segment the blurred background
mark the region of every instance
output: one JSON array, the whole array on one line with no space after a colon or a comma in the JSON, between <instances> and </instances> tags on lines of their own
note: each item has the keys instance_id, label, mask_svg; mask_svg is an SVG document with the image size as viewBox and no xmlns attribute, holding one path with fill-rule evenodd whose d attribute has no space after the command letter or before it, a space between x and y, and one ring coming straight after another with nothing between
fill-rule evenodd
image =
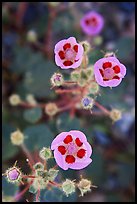
<instances>
[{"instance_id":1,"label":"blurred background","mask_svg":"<svg viewBox=\"0 0 137 204\"><path fill-rule=\"evenodd\" d=\"M57 181L61 181L66 178L75 179L79 180L81 174L93 182L98 188L93 189L83 197L79 197L79 192L75 193L67 198L65 197L56 189L52 191L43 191L41 196L43 201L48 202L56 201L67 202L134 202L135 196L135 136L134 132L135 124L135 2L35 2L3 2L2 5L2 123L2 158L3 162L2 167L2 172L14 164L16 160L24 173L29 173L30 170L25 160L26 158L20 148L11 144L10 137L11 132L18 128L27 136L25 143L30 152L35 153L44 146L49 146L56 135L62 131L68 131L72 129L82 130L86 135L93 148L92 164L83 170L77 171L72 170L64 171L60 169L60 176ZM67 77L71 71L66 72L57 67L54 61L54 47L57 41L73 36L79 41L88 40L93 46L93 50L89 55L89 64L93 64L103 56L102 50L115 52L120 62L126 66L127 70L126 76L122 82L118 87L112 89L100 87L101 96L96 99L108 109L116 108L122 110L122 119L113 124L109 117L77 114L71 120L68 110L56 115L51 121L41 108L36 117L23 107L17 106L12 106L9 102L9 97L16 92L25 101L27 96L31 94L37 102L45 103L56 100L58 96L50 88L50 79L54 72L59 71ZM98 11L104 18L105 24L101 34L91 39L82 30L80 26L80 20L87 12L92 10ZM3 178L3 189L4 196L12 196L21 188L9 183ZM25 198L33 199L33 194L28 192L19 200L25 202ZM48 165L51 167L55 164L54 158Z\"/></svg>"}]
</instances>

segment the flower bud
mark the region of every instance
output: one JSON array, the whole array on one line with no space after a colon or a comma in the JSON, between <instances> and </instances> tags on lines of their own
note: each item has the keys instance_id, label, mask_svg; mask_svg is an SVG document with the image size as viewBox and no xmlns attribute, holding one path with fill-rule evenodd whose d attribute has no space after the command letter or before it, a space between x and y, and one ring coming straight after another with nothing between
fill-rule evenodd
<instances>
[{"instance_id":1,"label":"flower bud","mask_svg":"<svg viewBox=\"0 0 137 204\"><path fill-rule=\"evenodd\" d=\"M41 162L37 162L34 166L33 164L34 169L37 170L44 170L44 166Z\"/></svg>"},{"instance_id":2,"label":"flower bud","mask_svg":"<svg viewBox=\"0 0 137 204\"><path fill-rule=\"evenodd\" d=\"M49 168L48 175L48 180L53 181L55 181L53 180L57 177L59 170L56 170L52 168L50 170Z\"/></svg>"},{"instance_id":3,"label":"flower bud","mask_svg":"<svg viewBox=\"0 0 137 204\"><path fill-rule=\"evenodd\" d=\"M116 57L115 53L113 52L106 52L106 54L104 56L105 58L110 57Z\"/></svg>"},{"instance_id":4,"label":"flower bud","mask_svg":"<svg viewBox=\"0 0 137 204\"><path fill-rule=\"evenodd\" d=\"M91 46L89 42L87 41L83 41L79 43L83 46L85 54L86 54L91 50Z\"/></svg>"},{"instance_id":5,"label":"flower bud","mask_svg":"<svg viewBox=\"0 0 137 204\"><path fill-rule=\"evenodd\" d=\"M27 41L31 43L33 43L37 41L37 35L35 31L31 30L29 32L28 30L27 37Z\"/></svg>"},{"instance_id":6,"label":"flower bud","mask_svg":"<svg viewBox=\"0 0 137 204\"><path fill-rule=\"evenodd\" d=\"M16 131L12 133L11 134L10 136L12 144L16 145L20 145L23 144L24 140L24 136L22 132L19 130Z\"/></svg>"},{"instance_id":7,"label":"flower bud","mask_svg":"<svg viewBox=\"0 0 137 204\"><path fill-rule=\"evenodd\" d=\"M90 191L91 191L91 185L92 187L91 182L92 181L85 179L81 179L81 180L77 185L77 186L79 189L81 193L81 197L82 196L86 193Z\"/></svg>"},{"instance_id":8,"label":"flower bud","mask_svg":"<svg viewBox=\"0 0 137 204\"><path fill-rule=\"evenodd\" d=\"M121 111L117 109L112 109L110 113L110 117L113 121L114 122L115 122L121 119L122 115Z\"/></svg>"},{"instance_id":9,"label":"flower bud","mask_svg":"<svg viewBox=\"0 0 137 204\"><path fill-rule=\"evenodd\" d=\"M90 82L92 83L88 86L88 90L89 94L97 94L99 92L99 88L100 88L98 84L95 82Z\"/></svg>"},{"instance_id":10,"label":"flower bud","mask_svg":"<svg viewBox=\"0 0 137 204\"><path fill-rule=\"evenodd\" d=\"M33 95L32 94L28 94L26 97L27 102L32 105L36 105L37 103Z\"/></svg>"},{"instance_id":11,"label":"flower bud","mask_svg":"<svg viewBox=\"0 0 137 204\"><path fill-rule=\"evenodd\" d=\"M7 180L11 183L18 183L20 181L21 177L21 173L20 169L15 166L14 166L10 168L6 171L5 175L7 176Z\"/></svg>"},{"instance_id":12,"label":"flower bud","mask_svg":"<svg viewBox=\"0 0 137 204\"><path fill-rule=\"evenodd\" d=\"M40 150L39 155L43 160L47 160L51 158L52 157L52 153L50 149L50 148L43 147L41 151Z\"/></svg>"},{"instance_id":13,"label":"flower bud","mask_svg":"<svg viewBox=\"0 0 137 204\"><path fill-rule=\"evenodd\" d=\"M101 45L103 41L103 38L100 36L98 36L93 39L93 43L97 46Z\"/></svg>"},{"instance_id":14,"label":"flower bud","mask_svg":"<svg viewBox=\"0 0 137 204\"><path fill-rule=\"evenodd\" d=\"M58 112L58 108L56 104L51 102L49 103L45 106L45 113L50 116L53 116Z\"/></svg>"},{"instance_id":15,"label":"flower bud","mask_svg":"<svg viewBox=\"0 0 137 204\"><path fill-rule=\"evenodd\" d=\"M64 82L63 75L59 73L54 73L50 80L51 80L51 84L54 86L61 86Z\"/></svg>"},{"instance_id":16,"label":"flower bud","mask_svg":"<svg viewBox=\"0 0 137 204\"><path fill-rule=\"evenodd\" d=\"M81 102L82 103L82 107L85 109L91 109L92 108L94 104L94 100L90 97L84 97Z\"/></svg>"},{"instance_id":17,"label":"flower bud","mask_svg":"<svg viewBox=\"0 0 137 204\"><path fill-rule=\"evenodd\" d=\"M16 94L12 94L9 98L9 102L12 106L16 106L20 104L21 102L20 96Z\"/></svg>"},{"instance_id":18,"label":"flower bud","mask_svg":"<svg viewBox=\"0 0 137 204\"><path fill-rule=\"evenodd\" d=\"M77 71L72 71L71 74L71 79L72 81L76 81L77 83L78 79L79 81L80 75L79 71L75 70Z\"/></svg>"},{"instance_id":19,"label":"flower bud","mask_svg":"<svg viewBox=\"0 0 137 204\"><path fill-rule=\"evenodd\" d=\"M63 191L66 195L67 197L70 193L71 195L74 191L75 193L75 185L74 181L72 181L68 179L66 179L66 181L62 183L62 189Z\"/></svg>"}]
</instances>

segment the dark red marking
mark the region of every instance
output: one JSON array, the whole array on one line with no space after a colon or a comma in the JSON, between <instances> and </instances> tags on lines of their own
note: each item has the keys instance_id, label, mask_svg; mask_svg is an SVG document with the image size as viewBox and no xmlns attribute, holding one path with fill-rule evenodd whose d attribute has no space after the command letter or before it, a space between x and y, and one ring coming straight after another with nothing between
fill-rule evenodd
<instances>
[{"instance_id":1,"label":"dark red marking","mask_svg":"<svg viewBox=\"0 0 137 204\"><path fill-rule=\"evenodd\" d=\"M116 75L116 76L113 77L113 79L118 79L119 81L120 77Z\"/></svg>"},{"instance_id":2,"label":"dark red marking","mask_svg":"<svg viewBox=\"0 0 137 204\"><path fill-rule=\"evenodd\" d=\"M71 48L71 44L70 43L66 43L63 47L64 50Z\"/></svg>"},{"instance_id":3,"label":"dark red marking","mask_svg":"<svg viewBox=\"0 0 137 204\"><path fill-rule=\"evenodd\" d=\"M64 143L67 144L71 142L72 142L72 136L71 135L67 135L65 139L64 138Z\"/></svg>"},{"instance_id":4,"label":"dark red marking","mask_svg":"<svg viewBox=\"0 0 137 204\"><path fill-rule=\"evenodd\" d=\"M78 52L78 45L74 45L74 47L73 48L75 52Z\"/></svg>"},{"instance_id":5,"label":"dark red marking","mask_svg":"<svg viewBox=\"0 0 137 204\"><path fill-rule=\"evenodd\" d=\"M109 81L109 79L103 79L103 81Z\"/></svg>"},{"instance_id":6,"label":"dark red marking","mask_svg":"<svg viewBox=\"0 0 137 204\"><path fill-rule=\"evenodd\" d=\"M116 74L120 73L120 67L117 65L113 67L113 69Z\"/></svg>"},{"instance_id":7,"label":"dark red marking","mask_svg":"<svg viewBox=\"0 0 137 204\"><path fill-rule=\"evenodd\" d=\"M100 73L101 73L102 77L104 77L104 73L102 69L99 69Z\"/></svg>"},{"instance_id":8,"label":"dark red marking","mask_svg":"<svg viewBox=\"0 0 137 204\"><path fill-rule=\"evenodd\" d=\"M58 150L63 156L66 152L66 148L63 146L59 146L58 149Z\"/></svg>"},{"instance_id":9,"label":"dark red marking","mask_svg":"<svg viewBox=\"0 0 137 204\"><path fill-rule=\"evenodd\" d=\"M77 139L76 137L75 142L79 148L80 147L83 145L83 144L78 137Z\"/></svg>"},{"instance_id":10,"label":"dark red marking","mask_svg":"<svg viewBox=\"0 0 137 204\"><path fill-rule=\"evenodd\" d=\"M66 162L69 163L74 163L75 161L75 157L71 155L67 155L65 159Z\"/></svg>"},{"instance_id":11,"label":"dark red marking","mask_svg":"<svg viewBox=\"0 0 137 204\"><path fill-rule=\"evenodd\" d=\"M59 51L59 53L58 53L60 58L63 59L65 59L65 53L63 51Z\"/></svg>"},{"instance_id":12,"label":"dark red marking","mask_svg":"<svg viewBox=\"0 0 137 204\"><path fill-rule=\"evenodd\" d=\"M104 69L109 68L111 68L112 64L111 62L105 62L104 64L103 62L103 67Z\"/></svg>"},{"instance_id":13,"label":"dark red marking","mask_svg":"<svg viewBox=\"0 0 137 204\"><path fill-rule=\"evenodd\" d=\"M84 149L80 149L77 153L77 157L82 158L85 156L86 152L86 150Z\"/></svg>"},{"instance_id":14,"label":"dark red marking","mask_svg":"<svg viewBox=\"0 0 137 204\"><path fill-rule=\"evenodd\" d=\"M63 63L65 67L66 66L69 66L73 64L73 62L68 60Z\"/></svg>"}]
</instances>

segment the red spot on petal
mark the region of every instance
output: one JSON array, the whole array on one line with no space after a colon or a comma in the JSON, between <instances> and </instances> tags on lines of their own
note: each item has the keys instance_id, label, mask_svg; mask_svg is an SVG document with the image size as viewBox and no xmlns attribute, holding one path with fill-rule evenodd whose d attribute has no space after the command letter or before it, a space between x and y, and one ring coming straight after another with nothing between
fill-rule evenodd
<instances>
[{"instance_id":1,"label":"red spot on petal","mask_svg":"<svg viewBox=\"0 0 137 204\"><path fill-rule=\"evenodd\" d=\"M96 26L97 24L97 19L94 17L93 16L90 20L91 25Z\"/></svg>"},{"instance_id":2,"label":"red spot on petal","mask_svg":"<svg viewBox=\"0 0 137 204\"><path fill-rule=\"evenodd\" d=\"M104 73L102 69L99 69L100 73L101 73L102 77L104 77Z\"/></svg>"},{"instance_id":3,"label":"red spot on petal","mask_svg":"<svg viewBox=\"0 0 137 204\"><path fill-rule=\"evenodd\" d=\"M81 147L83 144L78 137L77 139L76 137L75 141L78 147Z\"/></svg>"},{"instance_id":4,"label":"red spot on petal","mask_svg":"<svg viewBox=\"0 0 137 204\"><path fill-rule=\"evenodd\" d=\"M78 52L78 45L74 45L74 47L73 48L75 52Z\"/></svg>"},{"instance_id":5,"label":"red spot on petal","mask_svg":"<svg viewBox=\"0 0 137 204\"><path fill-rule=\"evenodd\" d=\"M63 51L59 51L59 53L58 53L61 59L65 59L65 53Z\"/></svg>"},{"instance_id":6,"label":"red spot on petal","mask_svg":"<svg viewBox=\"0 0 137 204\"><path fill-rule=\"evenodd\" d=\"M67 135L65 139L64 138L64 143L67 144L71 142L72 142L72 136L71 135Z\"/></svg>"},{"instance_id":7,"label":"red spot on petal","mask_svg":"<svg viewBox=\"0 0 137 204\"><path fill-rule=\"evenodd\" d=\"M72 46L71 45L70 43L66 43L63 47L64 50L68 49Z\"/></svg>"},{"instance_id":8,"label":"red spot on petal","mask_svg":"<svg viewBox=\"0 0 137 204\"><path fill-rule=\"evenodd\" d=\"M103 81L109 81L109 79L103 79Z\"/></svg>"},{"instance_id":9,"label":"red spot on petal","mask_svg":"<svg viewBox=\"0 0 137 204\"><path fill-rule=\"evenodd\" d=\"M65 159L66 162L69 163L74 163L75 161L75 157L72 155L67 155Z\"/></svg>"},{"instance_id":10,"label":"red spot on petal","mask_svg":"<svg viewBox=\"0 0 137 204\"><path fill-rule=\"evenodd\" d=\"M111 68L112 64L111 62L105 62L104 64L103 62L103 67L104 69L109 68Z\"/></svg>"},{"instance_id":11,"label":"red spot on petal","mask_svg":"<svg viewBox=\"0 0 137 204\"><path fill-rule=\"evenodd\" d=\"M117 65L113 67L113 69L116 74L120 73L120 67Z\"/></svg>"},{"instance_id":12,"label":"red spot on petal","mask_svg":"<svg viewBox=\"0 0 137 204\"><path fill-rule=\"evenodd\" d=\"M76 63L79 59L76 59L78 60L75 60Z\"/></svg>"},{"instance_id":13,"label":"red spot on petal","mask_svg":"<svg viewBox=\"0 0 137 204\"><path fill-rule=\"evenodd\" d=\"M88 19L84 21L86 22L85 23L88 25L90 24L90 20Z\"/></svg>"},{"instance_id":14,"label":"red spot on petal","mask_svg":"<svg viewBox=\"0 0 137 204\"><path fill-rule=\"evenodd\" d=\"M70 66L74 63L73 62L68 60L63 63L65 67L66 66Z\"/></svg>"},{"instance_id":15,"label":"red spot on petal","mask_svg":"<svg viewBox=\"0 0 137 204\"><path fill-rule=\"evenodd\" d=\"M120 77L116 75L116 76L113 77L113 79L118 79L119 81Z\"/></svg>"},{"instance_id":16,"label":"red spot on petal","mask_svg":"<svg viewBox=\"0 0 137 204\"><path fill-rule=\"evenodd\" d=\"M86 150L84 149L80 149L77 153L77 157L82 158L85 156Z\"/></svg>"},{"instance_id":17,"label":"red spot on petal","mask_svg":"<svg viewBox=\"0 0 137 204\"><path fill-rule=\"evenodd\" d=\"M58 149L58 150L63 156L66 152L66 148L63 146L59 146Z\"/></svg>"}]
</instances>

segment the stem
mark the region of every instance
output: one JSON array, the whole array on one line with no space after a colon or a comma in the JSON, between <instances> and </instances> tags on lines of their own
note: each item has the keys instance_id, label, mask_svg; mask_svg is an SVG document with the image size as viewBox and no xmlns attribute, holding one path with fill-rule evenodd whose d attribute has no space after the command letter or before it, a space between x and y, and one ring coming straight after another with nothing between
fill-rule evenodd
<instances>
[{"instance_id":1,"label":"stem","mask_svg":"<svg viewBox=\"0 0 137 204\"><path fill-rule=\"evenodd\" d=\"M24 175L21 177L25 179L26 178L33 178L31 179L36 178L36 176L30 175Z\"/></svg>"},{"instance_id":2,"label":"stem","mask_svg":"<svg viewBox=\"0 0 137 204\"><path fill-rule=\"evenodd\" d=\"M40 193L40 189L38 189L36 196L36 202L39 202Z\"/></svg>"},{"instance_id":3,"label":"stem","mask_svg":"<svg viewBox=\"0 0 137 204\"><path fill-rule=\"evenodd\" d=\"M24 189L25 190L23 190L15 196L14 197L14 198L17 202L23 194L24 196L24 193L28 190L30 186L33 182L32 180Z\"/></svg>"},{"instance_id":4,"label":"stem","mask_svg":"<svg viewBox=\"0 0 137 204\"><path fill-rule=\"evenodd\" d=\"M25 145L26 144L22 144L21 147L28 160L30 167L32 170L32 171L36 171L35 170L33 167L34 163L35 163L29 151Z\"/></svg>"},{"instance_id":5,"label":"stem","mask_svg":"<svg viewBox=\"0 0 137 204\"><path fill-rule=\"evenodd\" d=\"M97 102L95 102L95 105L107 115L111 114L110 113L110 111L108 110L100 104Z\"/></svg>"}]
</instances>

